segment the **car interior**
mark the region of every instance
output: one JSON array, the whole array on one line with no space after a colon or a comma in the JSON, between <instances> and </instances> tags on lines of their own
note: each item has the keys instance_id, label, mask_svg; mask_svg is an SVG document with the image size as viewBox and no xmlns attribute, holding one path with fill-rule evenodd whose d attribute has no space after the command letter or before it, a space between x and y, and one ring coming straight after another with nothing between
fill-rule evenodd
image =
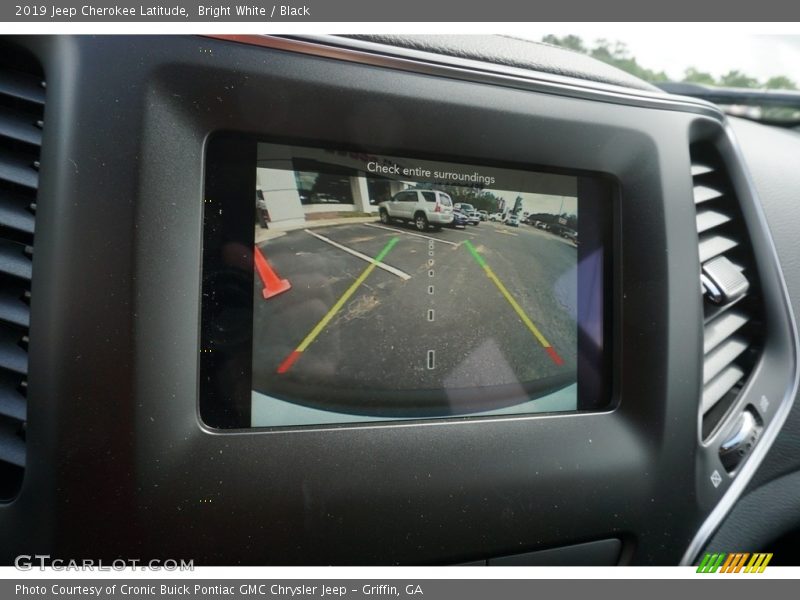
<instances>
[{"instance_id":1,"label":"car interior","mask_svg":"<svg viewBox=\"0 0 800 600\"><path fill-rule=\"evenodd\" d=\"M586 55L509 35L335 35L2 36L0 55L0 563L10 565L22 553L67 558L187 558L199 565L425 565L530 566L695 565L706 552L770 552L773 565L800 565L800 422L796 312L800 304L800 134L793 123L758 122L722 109L747 98L688 86L661 88Z\"/></svg>"}]
</instances>

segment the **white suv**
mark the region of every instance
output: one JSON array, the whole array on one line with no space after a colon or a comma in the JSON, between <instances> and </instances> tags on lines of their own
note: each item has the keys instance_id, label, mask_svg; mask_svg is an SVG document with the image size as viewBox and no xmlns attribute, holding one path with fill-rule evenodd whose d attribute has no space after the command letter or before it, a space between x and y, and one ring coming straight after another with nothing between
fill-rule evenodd
<instances>
[{"instance_id":1,"label":"white suv","mask_svg":"<svg viewBox=\"0 0 800 600\"><path fill-rule=\"evenodd\" d=\"M453 220L453 204L450 196L443 192L432 190L404 190L394 195L390 201L384 201L379 204L379 212L381 221L385 224L389 223L391 219L397 219L414 223L415 227L420 231L425 231L429 225L438 229L445 225L449 225Z\"/></svg>"}]
</instances>

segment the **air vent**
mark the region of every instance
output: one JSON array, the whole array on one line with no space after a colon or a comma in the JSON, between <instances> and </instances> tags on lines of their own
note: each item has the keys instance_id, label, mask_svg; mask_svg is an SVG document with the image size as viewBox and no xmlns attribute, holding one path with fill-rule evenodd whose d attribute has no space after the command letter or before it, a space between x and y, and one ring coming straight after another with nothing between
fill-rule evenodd
<instances>
[{"instance_id":1,"label":"air vent","mask_svg":"<svg viewBox=\"0 0 800 600\"><path fill-rule=\"evenodd\" d=\"M691 147L694 192L701 272L701 290L704 307L704 341L703 390L701 403L703 439L707 438L716 430L735 401L750 374L761 347L762 333L758 284L753 257L739 205L727 174L723 160L711 144L697 144Z\"/></svg>"},{"instance_id":2,"label":"air vent","mask_svg":"<svg viewBox=\"0 0 800 600\"><path fill-rule=\"evenodd\" d=\"M19 491L25 467L26 393L27 386L29 309L34 227L45 92L41 69L34 59L20 48L4 44L0 48L0 500L12 499Z\"/></svg>"}]
</instances>

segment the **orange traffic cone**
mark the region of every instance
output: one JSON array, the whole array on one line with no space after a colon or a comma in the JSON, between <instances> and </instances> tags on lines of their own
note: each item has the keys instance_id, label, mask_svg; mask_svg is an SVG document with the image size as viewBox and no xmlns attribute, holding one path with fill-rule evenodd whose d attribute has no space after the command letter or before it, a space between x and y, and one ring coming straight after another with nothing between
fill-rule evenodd
<instances>
[{"instance_id":1,"label":"orange traffic cone","mask_svg":"<svg viewBox=\"0 0 800 600\"><path fill-rule=\"evenodd\" d=\"M257 246L254 246L254 260L255 266L264 286L262 293L265 300L290 289L292 284L286 279L280 279L268 262Z\"/></svg>"}]
</instances>

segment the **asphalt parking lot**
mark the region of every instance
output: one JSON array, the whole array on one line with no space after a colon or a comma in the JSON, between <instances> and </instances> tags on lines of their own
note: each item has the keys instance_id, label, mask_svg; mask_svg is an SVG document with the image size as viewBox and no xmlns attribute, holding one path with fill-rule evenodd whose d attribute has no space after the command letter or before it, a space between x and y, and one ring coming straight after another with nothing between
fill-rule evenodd
<instances>
[{"instance_id":1,"label":"asphalt parking lot","mask_svg":"<svg viewBox=\"0 0 800 600\"><path fill-rule=\"evenodd\" d=\"M564 382L575 382L577 337L576 316L577 304L576 247L547 233L522 224L519 228L488 222L462 230L429 231L421 235L413 227L396 224L386 227L377 222L339 225L311 230L296 230L258 245L277 274L291 283L291 290L264 300L261 279L255 278L253 365L253 388L262 394L286 397L287 383L327 389L376 390L418 391L508 385L555 377Z\"/></svg>"}]
</instances>

